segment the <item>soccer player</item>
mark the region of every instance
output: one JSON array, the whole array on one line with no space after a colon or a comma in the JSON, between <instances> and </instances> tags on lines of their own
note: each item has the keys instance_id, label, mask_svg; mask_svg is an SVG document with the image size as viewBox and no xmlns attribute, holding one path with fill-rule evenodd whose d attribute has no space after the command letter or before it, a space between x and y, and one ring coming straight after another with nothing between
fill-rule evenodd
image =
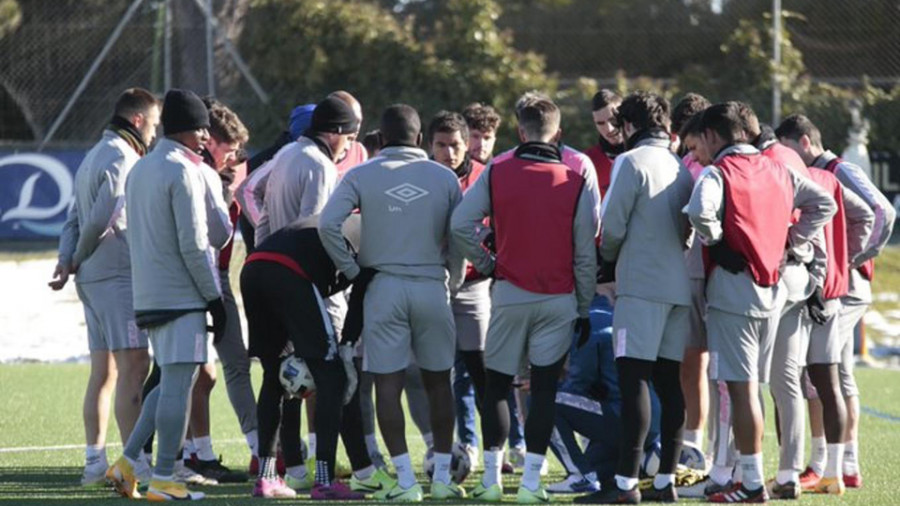
<instances>
[{"instance_id":1,"label":"soccer player","mask_svg":"<svg viewBox=\"0 0 900 506\"><path fill-rule=\"evenodd\" d=\"M337 98L343 101L350 106L356 118L358 127L356 131L348 140L348 145L342 156L336 162L339 180L349 170L358 165L364 162L368 159L368 152L364 145L358 141L359 129L362 124L363 116L361 105L353 95L346 91L341 90L330 93L329 97Z\"/></svg>"},{"instance_id":2,"label":"soccer player","mask_svg":"<svg viewBox=\"0 0 900 506\"><path fill-rule=\"evenodd\" d=\"M642 494L637 488L638 472L650 419L650 380L661 403L661 454L659 471L651 488L643 493L646 499L671 501L677 499L674 476L680 454L684 415L684 402L680 384L680 364L690 327L691 294L684 253L689 227L681 211L691 195L691 176L670 149L668 101L654 93L638 92L627 96L619 107L617 120L626 139L626 152L617 157L613 178L603 208L600 247L600 282L615 280L617 297L613 323L616 363L622 399L622 449L614 480L595 493L577 498L580 503L640 502Z\"/></svg>"},{"instance_id":3,"label":"soccer player","mask_svg":"<svg viewBox=\"0 0 900 506\"><path fill-rule=\"evenodd\" d=\"M485 348L486 381L482 417L484 476L472 493L474 500L500 501L503 493L500 480L503 446L509 427L507 399L515 376L524 364L530 364L531 407L525 423L527 451L523 476L518 492L518 502L547 502L548 496L539 479L552 429L557 381L571 342L573 325L577 319L580 339L586 340L590 331L588 312L595 288L596 262L594 241L597 231L594 214L596 199L586 182L586 177L563 164L558 142L561 134L559 108L548 99L536 99L518 112L518 130L522 143L510 159L492 162L469 190L452 218L453 237L478 271L496 279L492 292L491 317ZM482 229L485 217L490 217L496 245L496 256L482 247Z\"/></svg>"},{"instance_id":4,"label":"soccer player","mask_svg":"<svg viewBox=\"0 0 900 506\"><path fill-rule=\"evenodd\" d=\"M411 348L419 367L430 403L435 467L431 489L432 498L441 499L463 497L465 492L450 480L451 449L453 436L453 404L446 401L451 398L450 374L456 346L453 316L449 305L448 266L450 275L449 285L454 291L462 283L464 261L448 250L450 214L462 196L458 180L452 171L429 159L420 146L422 139L420 118L414 108L401 104L387 108L381 118L380 133L383 147L378 157L353 169L346 174L322 211L319 228L323 244L337 267L351 280L371 278L364 300L364 368L375 374L376 408L380 428L398 476L397 484L376 494L376 498L392 501L422 501L422 488L416 481L406 443L401 396ZM358 208L363 221L360 255L354 260L340 233L341 223Z\"/></svg>"},{"instance_id":5,"label":"soccer player","mask_svg":"<svg viewBox=\"0 0 900 506\"><path fill-rule=\"evenodd\" d=\"M166 95L162 115L163 130L166 138L158 142L154 150L135 165L126 184L126 199L129 211L129 240L136 319L139 326L148 328L155 358L161 369L160 384L151 391L144 401L140 417L124 449L124 455L109 469L107 476L123 496L134 498L139 497L134 469L144 443L155 431L158 435L158 454L146 497L151 500L193 500L202 498L204 494L188 491L183 484L175 482L172 475L177 452L184 436L191 391L199 365L207 360L206 312L212 315L214 336L219 337L224 331L226 315L219 281L209 245L201 151L208 138L209 113L202 101L191 91L171 90Z\"/></svg>"},{"instance_id":6,"label":"soccer player","mask_svg":"<svg viewBox=\"0 0 900 506\"><path fill-rule=\"evenodd\" d=\"M59 243L59 261L50 285L53 290L62 290L70 275L74 274L79 297L83 303L91 358L91 373L83 404L83 414L86 439L86 458L81 484L87 486L103 483L108 466L105 445L109 406L114 381L116 394L115 414L122 441L127 441L140 412L142 383L147 374L149 364L147 335L135 325L132 306L131 267L126 237L125 182L133 166L147 151L155 136L160 114L160 101L144 88L130 88L121 94L116 103L113 117L100 140L88 153L76 173L74 204L71 209Z\"/></svg>"},{"instance_id":7,"label":"soccer player","mask_svg":"<svg viewBox=\"0 0 900 506\"><path fill-rule=\"evenodd\" d=\"M499 114L489 105L478 103L472 103L464 109L462 114L465 119L469 129L469 135L467 143L470 156L475 160L483 164L487 163L491 160L497 138L497 134L501 121Z\"/></svg>"},{"instance_id":8,"label":"soccer player","mask_svg":"<svg viewBox=\"0 0 900 506\"><path fill-rule=\"evenodd\" d=\"M837 469L847 487L854 488L861 486L861 475L858 462L858 446L859 394L853 373L853 332L871 303L871 281L874 275L874 259L889 241L896 216L896 211L887 199L872 183L858 166L843 161L833 153L823 148L819 129L804 115L791 115L775 131L780 141L797 152L806 164L833 173L844 187L859 196L875 214L875 222L864 253L851 265L849 291L841 300L842 306L840 311L841 359L838 370L841 393L846 404L847 427L840 441L845 445L843 455L843 469ZM824 430L836 421L828 420L823 428L820 402L810 399L810 415L813 440L813 460L800 478L803 488L816 488L825 469L826 459L838 454L838 447L829 441L826 454L825 435L834 429ZM832 479L820 486L824 489L840 487Z\"/></svg>"},{"instance_id":9,"label":"soccer player","mask_svg":"<svg viewBox=\"0 0 900 506\"><path fill-rule=\"evenodd\" d=\"M834 214L836 207L832 198L812 182L763 156L752 146L743 142L746 137L738 103L714 104L702 116L703 140L707 150L714 155L713 165L706 168L695 186L688 208L688 217L707 248L710 260L707 290L708 309L707 328L712 367L717 371L716 379L726 381L733 409L733 427L742 473L742 486L711 495L710 502L756 502L768 500L763 484L762 445L763 422L759 396L759 384L768 382L774 332L780 308L778 286L781 263L788 245L788 254L803 255L813 237ZM799 219L789 227L794 208L802 211Z\"/></svg>"},{"instance_id":10,"label":"soccer player","mask_svg":"<svg viewBox=\"0 0 900 506\"><path fill-rule=\"evenodd\" d=\"M624 141L622 133L615 120L617 110L622 101L621 97L613 91L606 89L600 89L592 99L592 118L596 129L599 135L598 143L584 151L590 159L596 171L601 198L604 198L610 184L612 169L615 157L624 151Z\"/></svg>"},{"instance_id":11,"label":"soccer player","mask_svg":"<svg viewBox=\"0 0 900 506\"><path fill-rule=\"evenodd\" d=\"M347 368L352 369L352 342L340 344L350 348L339 353L337 334L325 309L324 298L342 291L350 284L337 270L322 246L314 217L298 220L267 237L247 259L241 275L241 290L246 304L251 354L259 358L265 372L258 403L260 426L260 469L253 496L269 498L295 497L296 493L276 474L275 463L276 432L281 420L281 406L284 393L279 378L280 356L288 343L292 345L294 355L303 358L316 384L316 414L322 422L317 429L316 468L316 483L311 492L313 500L354 500L364 498L363 494L352 492L347 485L336 481L335 466L338 435L342 423L361 423L353 420L341 420L342 406L351 400L346 389L356 387L348 384ZM359 218L353 217L345 223L342 239L349 242L354 250L359 246Z\"/></svg>"}]
</instances>

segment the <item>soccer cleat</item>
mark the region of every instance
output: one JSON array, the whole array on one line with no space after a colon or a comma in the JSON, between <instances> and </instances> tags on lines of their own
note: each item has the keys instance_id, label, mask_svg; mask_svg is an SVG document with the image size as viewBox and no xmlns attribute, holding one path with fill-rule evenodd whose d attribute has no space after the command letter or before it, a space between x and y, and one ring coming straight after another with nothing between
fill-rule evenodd
<instances>
[{"instance_id":1,"label":"soccer cleat","mask_svg":"<svg viewBox=\"0 0 900 506\"><path fill-rule=\"evenodd\" d=\"M138 499L142 497L138 491L138 482L132 466L128 459L123 455L108 469L105 476L112 484L115 489L121 496L132 499Z\"/></svg>"},{"instance_id":2,"label":"soccer cleat","mask_svg":"<svg viewBox=\"0 0 900 506\"><path fill-rule=\"evenodd\" d=\"M296 491L301 491L310 490L314 484L314 478L312 474L308 473L302 478L297 478L289 474L285 474L284 479L287 486Z\"/></svg>"},{"instance_id":3,"label":"soccer cleat","mask_svg":"<svg viewBox=\"0 0 900 506\"><path fill-rule=\"evenodd\" d=\"M252 497L273 498L295 498L297 494L293 489L286 485L285 481L279 476L274 479L270 479L262 478L258 479L252 492Z\"/></svg>"},{"instance_id":4,"label":"soccer cleat","mask_svg":"<svg viewBox=\"0 0 900 506\"><path fill-rule=\"evenodd\" d=\"M214 480L218 483L242 483L248 481L248 475L240 471L233 471L221 463L221 457L217 460L204 460L198 459L195 461L185 461L185 467L189 468L209 479Z\"/></svg>"},{"instance_id":5,"label":"soccer cleat","mask_svg":"<svg viewBox=\"0 0 900 506\"><path fill-rule=\"evenodd\" d=\"M172 481L151 480L146 497L148 502L182 501L203 499L206 495L201 492L192 492L187 489L186 485Z\"/></svg>"},{"instance_id":6,"label":"soccer cleat","mask_svg":"<svg viewBox=\"0 0 900 506\"><path fill-rule=\"evenodd\" d=\"M507 453L507 461L516 469L520 469L524 468L525 462L526 448L523 446L510 447Z\"/></svg>"},{"instance_id":7,"label":"soccer cleat","mask_svg":"<svg viewBox=\"0 0 900 506\"><path fill-rule=\"evenodd\" d=\"M424 494L420 483L416 483L408 488L403 488L398 484L391 488L380 491L372 496L377 500L397 502L422 502Z\"/></svg>"},{"instance_id":8,"label":"soccer cleat","mask_svg":"<svg viewBox=\"0 0 900 506\"><path fill-rule=\"evenodd\" d=\"M707 481L709 482L704 491L704 493L707 498L713 495L721 493L728 493L738 489L742 486L741 482L734 482L730 480L725 484L721 485L711 479Z\"/></svg>"},{"instance_id":9,"label":"soccer cleat","mask_svg":"<svg viewBox=\"0 0 900 506\"><path fill-rule=\"evenodd\" d=\"M340 501L361 500L365 500L365 494L353 491L346 484L339 482L334 482L329 485L317 484L313 487L309 497L313 500L333 500Z\"/></svg>"},{"instance_id":10,"label":"soccer cleat","mask_svg":"<svg viewBox=\"0 0 900 506\"><path fill-rule=\"evenodd\" d=\"M501 473L504 474L514 474L515 472L515 468L513 464L509 462L503 462L501 466Z\"/></svg>"},{"instance_id":11,"label":"soccer cleat","mask_svg":"<svg viewBox=\"0 0 900 506\"><path fill-rule=\"evenodd\" d=\"M99 462L99 465L89 465L84 468L80 481L82 487L101 487L105 485L107 480L106 475L109 465L105 462Z\"/></svg>"},{"instance_id":12,"label":"soccer cleat","mask_svg":"<svg viewBox=\"0 0 900 506\"><path fill-rule=\"evenodd\" d=\"M470 464L470 468L473 472L479 465L480 461L480 453L478 447L476 446L464 443L460 443L460 448L466 453L469 458Z\"/></svg>"},{"instance_id":13,"label":"soccer cleat","mask_svg":"<svg viewBox=\"0 0 900 506\"><path fill-rule=\"evenodd\" d=\"M790 500L799 499L802 493L802 490L799 484L792 481L784 484L778 483L776 479L772 479L767 482L766 486L769 498L780 500Z\"/></svg>"},{"instance_id":14,"label":"soccer cleat","mask_svg":"<svg viewBox=\"0 0 900 506\"><path fill-rule=\"evenodd\" d=\"M802 489L807 491L812 490L822 477L811 468L812 467L807 467L800 476L800 485Z\"/></svg>"},{"instance_id":15,"label":"soccer cleat","mask_svg":"<svg viewBox=\"0 0 900 506\"><path fill-rule=\"evenodd\" d=\"M173 473L174 481L180 483L204 486L210 486L219 485L218 481L204 476L194 471L185 465L183 461L176 460Z\"/></svg>"},{"instance_id":16,"label":"soccer cleat","mask_svg":"<svg viewBox=\"0 0 900 506\"><path fill-rule=\"evenodd\" d=\"M517 493L516 502L520 504L542 504L551 502L551 498L542 484L539 484L537 490L533 491L524 486L519 486Z\"/></svg>"},{"instance_id":17,"label":"soccer cleat","mask_svg":"<svg viewBox=\"0 0 900 506\"><path fill-rule=\"evenodd\" d=\"M466 492L461 486L451 481L451 483L447 484L446 483L434 481L431 486L430 495L432 499L440 500L451 499L461 499L466 498Z\"/></svg>"},{"instance_id":18,"label":"soccer cleat","mask_svg":"<svg viewBox=\"0 0 900 506\"><path fill-rule=\"evenodd\" d=\"M354 491L368 493L375 493L382 490L392 488L396 485L396 481L383 469L377 468L368 479L362 480L352 476L350 480L350 488Z\"/></svg>"},{"instance_id":19,"label":"soccer cleat","mask_svg":"<svg viewBox=\"0 0 900 506\"><path fill-rule=\"evenodd\" d=\"M851 474L843 474L843 481L846 488L862 488L862 478L861 474L849 475Z\"/></svg>"},{"instance_id":20,"label":"soccer cleat","mask_svg":"<svg viewBox=\"0 0 900 506\"><path fill-rule=\"evenodd\" d=\"M259 472L260 460L258 456L252 455L250 463L248 467L248 475L252 477L253 476L258 476Z\"/></svg>"},{"instance_id":21,"label":"soccer cleat","mask_svg":"<svg viewBox=\"0 0 900 506\"><path fill-rule=\"evenodd\" d=\"M475 501L490 502L501 502L503 495L503 491L500 485L496 484L492 484L490 487L486 487L481 482L470 492L469 497Z\"/></svg>"},{"instance_id":22,"label":"soccer cleat","mask_svg":"<svg viewBox=\"0 0 900 506\"><path fill-rule=\"evenodd\" d=\"M709 496L708 501L714 503L764 503L768 501L768 497L765 486L762 486L757 489L752 491L748 490L742 485L730 491L724 491Z\"/></svg>"},{"instance_id":23,"label":"soccer cleat","mask_svg":"<svg viewBox=\"0 0 900 506\"><path fill-rule=\"evenodd\" d=\"M677 483L678 481L676 477L676 484L678 484L676 490L679 497L690 498L704 498L707 496L706 491L709 486L714 482L707 476L702 476L692 483L683 485Z\"/></svg>"},{"instance_id":24,"label":"soccer cleat","mask_svg":"<svg viewBox=\"0 0 900 506\"><path fill-rule=\"evenodd\" d=\"M841 478L834 478L824 477L810 490L815 493L834 495L844 495L845 491L845 486Z\"/></svg>"},{"instance_id":25,"label":"soccer cleat","mask_svg":"<svg viewBox=\"0 0 900 506\"><path fill-rule=\"evenodd\" d=\"M671 483L664 488L659 489L652 485L647 490L641 490L641 500L643 501L669 503L674 503L678 501L678 495L674 484Z\"/></svg>"},{"instance_id":26,"label":"soccer cleat","mask_svg":"<svg viewBox=\"0 0 900 506\"><path fill-rule=\"evenodd\" d=\"M558 494L570 494L589 493L598 491L600 488L598 483L576 474L570 474L565 480L550 485L546 487L547 492Z\"/></svg>"},{"instance_id":27,"label":"soccer cleat","mask_svg":"<svg viewBox=\"0 0 900 506\"><path fill-rule=\"evenodd\" d=\"M637 486L627 490L620 489L616 484L615 480L609 480L602 485L600 490L591 494L575 497L573 502L580 504L639 504L642 498L641 493Z\"/></svg>"}]
</instances>

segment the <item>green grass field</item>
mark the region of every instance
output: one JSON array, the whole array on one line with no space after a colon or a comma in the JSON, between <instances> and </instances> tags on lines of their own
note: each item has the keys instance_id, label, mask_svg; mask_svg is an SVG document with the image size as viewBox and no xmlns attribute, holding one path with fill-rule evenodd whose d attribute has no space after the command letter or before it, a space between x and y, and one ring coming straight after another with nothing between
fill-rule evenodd
<instances>
[{"instance_id":1,"label":"green grass field","mask_svg":"<svg viewBox=\"0 0 900 506\"><path fill-rule=\"evenodd\" d=\"M4 392L0 408L0 501L12 504L54 504L67 505L124 502L107 489L83 489L78 485L83 459L83 434L81 418L81 401L88 374L88 365L59 365L24 364L0 366L0 388ZM811 504L854 504L871 506L900 504L893 480L900 474L900 455L894 452L900 445L900 372L880 369L859 369L858 377L865 407L861 425L861 455L865 479L864 489L850 491L842 498L805 495L801 502ZM225 464L241 469L249 462L249 455L224 391L221 384L213 393L212 410L214 449L223 455ZM250 498L252 483L203 488L208 495L207 504L262 504L261 500ZM773 475L776 463L774 430L771 420L767 426L765 452L767 473ZM421 463L424 444L410 421L407 426L407 435L416 463ZM551 456L551 475L545 479L547 483L563 478L561 467ZM510 477L505 484L508 493L514 494L518 477ZM121 453L120 445L109 445L108 454L111 461ZM120 439L113 421L107 438L112 442ZM254 384L259 385L259 367L254 364ZM479 474L474 472L466 486L473 486ZM559 502L570 502L571 496L557 497Z\"/></svg>"}]
</instances>

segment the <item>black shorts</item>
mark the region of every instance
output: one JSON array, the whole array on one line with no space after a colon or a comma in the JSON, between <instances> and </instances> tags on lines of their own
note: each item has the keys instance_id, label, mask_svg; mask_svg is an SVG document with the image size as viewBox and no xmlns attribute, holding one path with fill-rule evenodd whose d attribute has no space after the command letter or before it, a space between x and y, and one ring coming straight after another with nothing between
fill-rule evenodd
<instances>
[{"instance_id":1,"label":"black shorts","mask_svg":"<svg viewBox=\"0 0 900 506\"><path fill-rule=\"evenodd\" d=\"M247 263L241 272L241 289L249 333L248 352L251 357L258 357L262 360L277 358L284 350L289 341L293 344L295 355L303 358L331 360L337 353L337 339L322 298L314 285L290 269L275 262L261 260Z\"/></svg>"}]
</instances>

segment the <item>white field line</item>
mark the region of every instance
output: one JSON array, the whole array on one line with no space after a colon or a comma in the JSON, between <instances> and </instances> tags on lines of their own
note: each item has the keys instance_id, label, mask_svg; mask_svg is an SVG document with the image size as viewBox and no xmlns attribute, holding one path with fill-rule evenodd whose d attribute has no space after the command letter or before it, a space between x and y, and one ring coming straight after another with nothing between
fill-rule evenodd
<instances>
[{"instance_id":1,"label":"white field line","mask_svg":"<svg viewBox=\"0 0 900 506\"><path fill-rule=\"evenodd\" d=\"M0 453L22 453L48 451L58 451L78 449L84 449L85 445L83 444L66 444L68 445L44 446L14 447L6 448L0 448ZM236 438L234 439L216 440L215 444L225 444L246 443L245 439L241 438ZM109 443L105 446L108 448L122 447L122 443Z\"/></svg>"}]
</instances>

